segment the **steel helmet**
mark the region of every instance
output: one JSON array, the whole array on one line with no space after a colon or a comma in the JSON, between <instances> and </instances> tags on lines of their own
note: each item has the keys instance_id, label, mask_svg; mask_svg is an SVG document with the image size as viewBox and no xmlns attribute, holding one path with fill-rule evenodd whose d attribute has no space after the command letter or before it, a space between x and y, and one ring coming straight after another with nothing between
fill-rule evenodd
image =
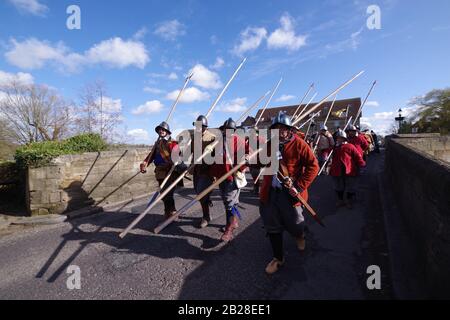
<instances>
[{"instance_id":1,"label":"steel helmet","mask_svg":"<svg viewBox=\"0 0 450 320\"><path fill-rule=\"evenodd\" d=\"M193 126L194 126L197 124L195 123L200 121L202 123L202 127L208 127L208 121L206 117L202 115L200 115L200 117L199 115L194 123L193 121Z\"/></svg>"},{"instance_id":2,"label":"steel helmet","mask_svg":"<svg viewBox=\"0 0 450 320\"><path fill-rule=\"evenodd\" d=\"M336 137L338 138L340 137L346 139L347 139L347 135L343 130L339 130L337 133Z\"/></svg>"},{"instance_id":3,"label":"steel helmet","mask_svg":"<svg viewBox=\"0 0 450 320\"><path fill-rule=\"evenodd\" d=\"M353 125L349 125L346 130L347 131L357 131L357 128Z\"/></svg>"},{"instance_id":4,"label":"steel helmet","mask_svg":"<svg viewBox=\"0 0 450 320\"><path fill-rule=\"evenodd\" d=\"M224 129L232 129L236 130L236 125L235 121L231 118L230 118L228 119L224 122L224 123L219 129L223 130Z\"/></svg>"},{"instance_id":5,"label":"steel helmet","mask_svg":"<svg viewBox=\"0 0 450 320\"><path fill-rule=\"evenodd\" d=\"M280 111L278 115L274 118L273 117L272 123L270 127L270 129L277 125L283 125L288 127L292 127L292 125L290 117L285 113Z\"/></svg>"},{"instance_id":6,"label":"steel helmet","mask_svg":"<svg viewBox=\"0 0 450 320\"><path fill-rule=\"evenodd\" d=\"M155 128L155 132L157 132L158 134L159 129L162 129L168 132L169 136L171 133L170 128L168 124L164 121L162 123Z\"/></svg>"},{"instance_id":7,"label":"steel helmet","mask_svg":"<svg viewBox=\"0 0 450 320\"><path fill-rule=\"evenodd\" d=\"M326 125L322 124L320 127L321 132L322 130L327 131L328 131L328 127Z\"/></svg>"}]
</instances>

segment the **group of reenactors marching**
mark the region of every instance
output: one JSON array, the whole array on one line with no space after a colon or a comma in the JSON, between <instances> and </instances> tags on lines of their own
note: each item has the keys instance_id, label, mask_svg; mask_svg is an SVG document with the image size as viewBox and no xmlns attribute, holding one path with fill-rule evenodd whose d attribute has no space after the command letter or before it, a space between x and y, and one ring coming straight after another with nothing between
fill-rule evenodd
<instances>
[{"instance_id":1,"label":"group of reenactors marching","mask_svg":"<svg viewBox=\"0 0 450 320\"><path fill-rule=\"evenodd\" d=\"M249 168L254 181L254 191L259 192L260 202L259 209L266 233L272 247L273 258L264 270L269 274L274 274L284 263L283 232L287 231L295 240L299 251L305 251L305 219L303 215L304 207L300 199L308 200L308 189L317 176L322 165L327 169L323 171L332 177L337 198L337 207L346 206L352 208L357 188L357 178L361 168L365 166L368 152L379 149L373 137L369 132L360 132L358 128L352 125L348 126L345 131L338 129L332 136L326 125L322 125L318 134L312 141L312 145L307 143L308 139L297 127L293 126L289 116L281 112L273 120L269 129L278 131L279 145L266 150L277 150L278 170L275 174L270 173L261 175L264 165L247 163L219 184L219 189L225 210L226 222L221 239L225 243L231 241L242 217L238 207L241 188L245 185L245 172ZM223 142L219 156L223 160L209 164L202 162L195 165L191 171L195 193L200 194L239 163L238 154L244 154L246 159L252 151L247 140L234 132L238 129L234 120L229 117L219 129L222 134ZM168 124L164 122L154 128L159 137L154 150L140 165L141 172L146 172L147 166L153 163L155 167L155 177L160 186L163 180L170 174L169 182L175 180L177 172L170 169L175 165L170 157L173 152L179 152L178 142L171 138L171 132ZM193 132L200 135L202 152L218 138L209 131L207 118L202 115L195 120ZM210 210L213 205L209 193L201 199L202 217L198 222L198 228L206 228L211 220ZM168 219L177 213L174 197L174 188L163 198L164 208L164 219ZM258 137L259 147L267 142L262 137ZM190 143L191 152L194 152L194 143ZM333 150L331 162L329 155ZM272 144L269 140L266 145Z\"/></svg>"}]
</instances>

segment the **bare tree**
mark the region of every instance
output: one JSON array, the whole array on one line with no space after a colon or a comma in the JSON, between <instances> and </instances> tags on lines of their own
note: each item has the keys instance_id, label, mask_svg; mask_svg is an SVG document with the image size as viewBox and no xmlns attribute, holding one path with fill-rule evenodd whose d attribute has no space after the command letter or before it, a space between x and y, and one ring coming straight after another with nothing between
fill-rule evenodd
<instances>
[{"instance_id":1,"label":"bare tree","mask_svg":"<svg viewBox=\"0 0 450 320\"><path fill-rule=\"evenodd\" d=\"M17 82L11 82L0 87L0 117L7 128L2 132L9 141L22 144L26 144L38 141L59 140L66 137L69 133L72 119L70 110L71 106L53 90L48 87L43 85L27 84L21 84Z\"/></svg>"},{"instance_id":2,"label":"bare tree","mask_svg":"<svg viewBox=\"0 0 450 320\"><path fill-rule=\"evenodd\" d=\"M96 82L86 85L82 90L80 94L80 113L77 119L79 131L85 133L96 133L100 134L102 138L108 141L113 141L116 135L118 125L122 122L121 107L119 100L114 101L108 96L105 84L101 81L96 81Z\"/></svg>"}]
</instances>

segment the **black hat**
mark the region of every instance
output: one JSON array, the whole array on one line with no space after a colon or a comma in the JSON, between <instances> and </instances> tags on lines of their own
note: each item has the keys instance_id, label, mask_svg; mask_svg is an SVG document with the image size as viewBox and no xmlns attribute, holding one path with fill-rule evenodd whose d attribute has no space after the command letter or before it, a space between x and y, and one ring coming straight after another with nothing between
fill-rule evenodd
<instances>
[{"instance_id":1,"label":"black hat","mask_svg":"<svg viewBox=\"0 0 450 320\"><path fill-rule=\"evenodd\" d=\"M196 122L193 122L193 126L194 126L197 124L195 123L200 121L202 123L202 127L208 127L208 121L206 117L202 115L201 115L197 117Z\"/></svg>"},{"instance_id":2,"label":"black hat","mask_svg":"<svg viewBox=\"0 0 450 320\"><path fill-rule=\"evenodd\" d=\"M226 120L223 125L219 128L220 130L227 129L232 129L236 130L236 125L235 121L231 118L230 118Z\"/></svg>"},{"instance_id":3,"label":"black hat","mask_svg":"<svg viewBox=\"0 0 450 320\"><path fill-rule=\"evenodd\" d=\"M292 125L291 120L289 116L283 112L280 111L278 115L273 119L270 128L271 129L276 125L280 124L288 127L292 127Z\"/></svg>"},{"instance_id":4,"label":"black hat","mask_svg":"<svg viewBox=\"0 0 450 320\"><path fill-rule=\"evenodd\" d=\"M162 129L168 132L169 136L171 133L170 128L168 124L164 121L162 123L155 128L155 132L158 133L159 129Z\"/></svg>"}]
</instances>

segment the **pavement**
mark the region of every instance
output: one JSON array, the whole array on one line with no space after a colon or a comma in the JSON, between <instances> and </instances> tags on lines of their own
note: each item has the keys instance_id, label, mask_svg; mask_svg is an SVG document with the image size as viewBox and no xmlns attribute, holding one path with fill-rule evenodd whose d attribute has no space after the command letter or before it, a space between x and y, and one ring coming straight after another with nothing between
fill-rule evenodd
<instances>
[{"instance_id":1,"label":"pavement","mask_svg":"<svg viewBox=\"0 0 450 320\"><path fill-rule=\"evenodd\" d=\"M311 299L388 299L393 297L391 284L389 260L377 179L383 164L383 156L376 154L369 158L368 167L361 179L357 202L352 210L345 208L335 209L335 197L330 176L319 176L310 188L310 204L321 216L327 228L322 228L307 215L308 234L305 253L298 252L294 239L284 234L286 265L276 274L268 277L263 270L272 257L269 241L266 237L258 211L258 197L251 192L252 184L242 190L240 208L243 218L232 242L219 247L221 230L225 223L224 209L217 190L213 193L212 224L203 230L195 227L201 215L200 205L196 204L185 216L156 235L151 231L162 220L162 205L158 204L123 240L117 236L146 206L146 198L96 214L51 225L42 225L0 237L0 299L247 299L284 299L288 300ZM371 265L380 265L382 276L382 290L367 290L367 267ZM192 187L176 191L176 205L180 207L195 197ZM67 284L72 278L69 266L77 266L81 272L81 288L70 290Z\"/></svg>"}]
</instances>

